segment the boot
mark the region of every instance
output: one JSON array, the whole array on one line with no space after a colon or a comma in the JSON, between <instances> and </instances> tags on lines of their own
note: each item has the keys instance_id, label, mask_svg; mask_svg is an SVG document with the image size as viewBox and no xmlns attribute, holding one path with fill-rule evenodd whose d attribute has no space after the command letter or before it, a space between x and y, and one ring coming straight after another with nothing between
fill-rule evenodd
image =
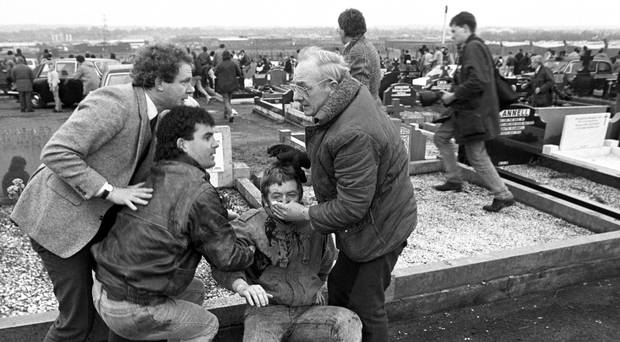
<instances>
[{"instance_id":1,"label":"boot","mask_svg":"<svg viewBox=\"0 0 620 342\"><path fill-rule=\"evenodd\" d=\"M498 212L502 209L504 208L515 204L515 198L503 199L494 198L492 203L489 205L482 206L484 210L490 212Z\"/></svg>"},{"instance_id":2,"label":"boot","mask_svg":"<svg viewBox=\"0 0 620 342\"><path fill-rule=\"evenodd\" d=\"M446 183L439 185L433 186L434 189L438 191L447 191L462 192L463 188L462 183L459 183L447 181Z\"/></svg>"}]
</instances>

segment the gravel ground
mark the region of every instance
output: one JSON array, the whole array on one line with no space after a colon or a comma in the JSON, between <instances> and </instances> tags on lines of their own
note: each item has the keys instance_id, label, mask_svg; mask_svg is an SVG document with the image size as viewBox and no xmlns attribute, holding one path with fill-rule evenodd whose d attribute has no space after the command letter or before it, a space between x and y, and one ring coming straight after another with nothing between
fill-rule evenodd
<instances>
[{"instance_id":1,"label":"gravel ground","mask_svg":"<svg viewBox=\"0 0 620 342\"><path fill-rule=\"evenodd\" d=\"M541 166L533 164L524 164L522 165L513 165L501 167L503 169L529 178L535 180L541 184L551 186L612 207L620 209L620 190L612 187L596 183L584 178L561 172Z\"/></svg>"},{"instance_id":2,"label":"gravel ground","mask_svg":"<svg viewBox=\"0 0 620 342\"><path fill-rule=\"evenodd\" d=\"M396 268L482 254L495 251L568 239L575 237L594 234L587 230L550 215L518 203L497 213L487 213L480 208L491 201L491 197L486 190L471 184L465 184L465 191L461 193L445 192L436 192L431 186L445 181L441 174L429 174L411 177L418 206L418 226L408 240L408 244L397 263Z\"/></svg>"}]
</instances>

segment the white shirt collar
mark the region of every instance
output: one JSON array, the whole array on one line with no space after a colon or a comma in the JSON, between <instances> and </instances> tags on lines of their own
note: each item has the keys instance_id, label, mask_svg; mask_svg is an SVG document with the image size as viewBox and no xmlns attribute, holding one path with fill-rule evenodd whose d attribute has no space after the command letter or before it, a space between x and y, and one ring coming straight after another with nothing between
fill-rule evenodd
<instances>
[{"instance_id":1,"label":"white shirt collar","mask_svg":"<svg viewBox=\"0 0 620 342\"><path fill-rule=\"evenodd\" d=\"M147 113L149 120L151 120L157 116L159 114L155 105L152 101L147 93L145 93L146 97L147 109Z\"/></svg>"}]
</instances>

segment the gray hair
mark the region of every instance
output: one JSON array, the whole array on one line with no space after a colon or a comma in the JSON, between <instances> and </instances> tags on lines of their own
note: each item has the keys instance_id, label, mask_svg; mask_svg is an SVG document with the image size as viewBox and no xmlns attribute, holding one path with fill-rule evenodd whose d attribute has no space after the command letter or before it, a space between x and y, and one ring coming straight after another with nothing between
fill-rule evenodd
<instances>
[{"instance_id":1,"label":"gray hair","mask_svg":"<svg viewBox=\"0 0 620 342\"><path fill-rule=\"evenodd\" d=\"M295 79L304 79L313 78L317 80L328 79L333 80L339 83L349 74L349 67L342 56L334 52L328 51L315 46L302 49L298 56L299 64L295 71Z\"/></svg>"},{"instance_id":2,"label":"gray hair","mask_svg":"<svg viewBox=\"0 0 620 342\"><path fill-rule=\"evenodd\" d=\"M534 63L543 64L543 56L539 55L535 55L531 57L531 62Z\"/></svg>"}]
</instances>

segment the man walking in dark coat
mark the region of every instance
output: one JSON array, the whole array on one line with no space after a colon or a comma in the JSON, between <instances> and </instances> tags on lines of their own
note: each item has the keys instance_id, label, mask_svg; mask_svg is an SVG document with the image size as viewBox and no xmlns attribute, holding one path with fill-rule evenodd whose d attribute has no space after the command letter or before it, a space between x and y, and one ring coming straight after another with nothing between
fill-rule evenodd
<instances>
[{"instance_id":1,"label":"man walking in dark coat","mask_svg":"<svg viewBox=\"0 0 620 342\"><path fill-rule=\"evenodd\" d=\"M450 23L452 34L457 44L463 44L461 71L454 92L445 92L442 98L443 103L451 107L451 117L443 123L434 136L434 141L438 148L446 169L447 177L447 182L434 188L439 191L462 191L462 178L455 154L453 145L450 140L454 137L457 144L463 144L468 160L494 196L493 203L482 208L487 211L496 212L515 203L514 197L499 176L488 155L485 146L485 141L492 139L499 133L499 103L495 84L493 60L490 52L482 40L475 35L476 23L475 18L470 12L461 12L453 18Z\"/></svg>"},{"instance_id":2,"label":"man walking in dark coat","mask_svg":"<svg viewBox=\"0 0 620 342\"><path fill-rule=\"evenodd\" d=\"M31 96L33 88L33 81L34 77L31 69L26 65L23 57L16 57L17 65L11 69L11 77L19 94L20 106L21 112L33 112L31 100Z\"/></svg>"}]
</instances>

